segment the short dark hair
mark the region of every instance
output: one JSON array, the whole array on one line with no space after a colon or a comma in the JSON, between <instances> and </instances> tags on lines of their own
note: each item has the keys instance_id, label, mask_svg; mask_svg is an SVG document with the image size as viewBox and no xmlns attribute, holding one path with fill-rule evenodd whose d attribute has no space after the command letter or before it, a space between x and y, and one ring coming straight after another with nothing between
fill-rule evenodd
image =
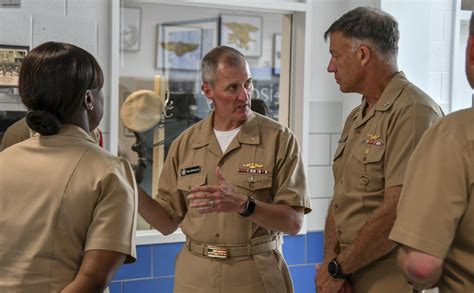
<instances>
[{"instance_id":1,"label":"short dark hair","mask_svg":"<svg viewBox=\"0 0 474 293\"><path fill-rule=\"evenodd\" d=\"M324 34L325 41L331 33L337 32L341 32L343 36L361 41L368 41L377 47L381 53L396 56L398 52L398 46L399 36L398 23L394 17L389 14L378 9L367 7L358 7L344 14L332 24Z\"/></svg>"},{"instance_id":2,"label":"short dark hair","mask_svg":"<svg viewBox=\"0 0 474 293\"><path fill-rule=\"evenodd\" d=\"M214 85L215 78L215 74L219 63L221 63L232 66L242 66L246 62L243 54L237 50L233 48L226 46L217 46L208 52L204 57L201 63L202 75L202 82L211 84L209 85Z\"/></svg>"},{"instance_id":3,"label":"short dark hair","mask_svg":"<svg viewBox=\"0 0 474 293\"><path fill-rule=\"evenodd\" d=\"M27 55L22 64L19 76L19 91L22 101L31 112L27 116L27 123L33 130L43 134L55 134L66 117L69 117L80 109L82 101L86 94L87 90L102 88L104 80L103 73L95 58L88 52L74 45L56 42L47 42L35 48ZM56 126L51 128L49 124L53 123L57 119Z\"/></svg>"}]
</instances>

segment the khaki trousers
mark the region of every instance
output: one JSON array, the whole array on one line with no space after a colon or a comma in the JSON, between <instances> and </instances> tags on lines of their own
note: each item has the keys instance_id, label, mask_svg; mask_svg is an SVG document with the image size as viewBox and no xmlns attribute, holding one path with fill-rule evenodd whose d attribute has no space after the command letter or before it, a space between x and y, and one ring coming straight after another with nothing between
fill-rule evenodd
<instances>
[{"instance_id":1,"label":"khaki trousers","mask_svg":"<svg viewBox=\"0 0 474 293\"><path fill-rule=\"evenodd\" d=\"M259 268L253 257L238 257L223 260L196 255L191 252L184 246L177 258L176 264L175 275L174 292L178 293L260 293L293 292L290 275L281 255L272 255L276 252L271 251L267 252L273 258L270 262L276 264L271 268ZM262 278L262 271L272 272L275 268L283 265L284 269L283 271L277 268L280 275L284 280L284 287L275 289L267 290Z\"/></svg>"}]
</instances>

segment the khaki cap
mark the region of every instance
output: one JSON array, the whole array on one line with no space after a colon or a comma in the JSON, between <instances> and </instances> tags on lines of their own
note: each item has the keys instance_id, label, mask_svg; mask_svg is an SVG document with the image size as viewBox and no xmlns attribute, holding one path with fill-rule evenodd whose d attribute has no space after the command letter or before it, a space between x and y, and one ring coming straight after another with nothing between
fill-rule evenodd
<instances>
[{"instance_id":1,"label":"khaki cap","mask_svg":"<svg viewBox=\"0 0 474 293\"><path fill-rule=\"evenodd\" d=\"M160 122L164 104L163 100L156 92L148 90L138 90L129 95L124 102L121 108L120 114L121 120L125 127L136 132L144 132L152 128Z\"/></svg>"}]
</instances>

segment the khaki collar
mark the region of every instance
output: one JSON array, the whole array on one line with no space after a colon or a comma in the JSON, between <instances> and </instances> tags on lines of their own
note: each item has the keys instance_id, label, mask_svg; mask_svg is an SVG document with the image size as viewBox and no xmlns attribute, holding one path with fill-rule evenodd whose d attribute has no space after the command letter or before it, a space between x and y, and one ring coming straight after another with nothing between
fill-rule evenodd
<instances>
[{"instance_id":1,"label":"khaki collar","mask_svg":"<svg viewBox=\"0 0 474 293\"><path fill-rule=\"evenodd\" d=\"M258 120L255 114L252 112L249 117L242 125L242 127L237 137L238 141L243 144L255 144L255 145L260 143L260 137L258 124ZM214 110L203 120L199 130L198 135L193 142L192 145L193 148L197 148L208 145L211 141L211 140L215 135L213 127L214 115Z\"/></svg>"},{"instance_id":2,"label":"khaki collar","mask_svg":"<svg viewBox=\"0 0 474 293\"><path fill-rule=\"evenodd\" d=\"M69 136L87 140L92 142L96 144L95 140L82 128L75 125L69 124L63 124L58 134L58 135L63 136Z\"/></svg>"},{"instance_id":3,"label":"khaki collar","mask_svg":"<svg viewBox=\"0 0 474 293\"><path fill-rule=\"evenodd\" d=\"M364 109L368 106L366 99L362 97L362 104L359 109L357 113L353 118L355 120L360 120L356 127L361 125L375 115L375 111L388 111L393 105L409 82L402 71L401 72L396 73L391 80L384 90L380 98L369 112L363 118L363 113Z\"/></svg>"},{"instance_id":4,"label":"khaki collar","mask_svg":"<svg viewBox=\"0 0 474 293\"><path fill-rule=\"evenodd\" d=\"M394 76L387 86L384 90L380 98L374 106L375 111L386 111L390 109L406 86L410 83L409 82L402 71L401 71L394 75Z\"/></svg>"}]
</instances>

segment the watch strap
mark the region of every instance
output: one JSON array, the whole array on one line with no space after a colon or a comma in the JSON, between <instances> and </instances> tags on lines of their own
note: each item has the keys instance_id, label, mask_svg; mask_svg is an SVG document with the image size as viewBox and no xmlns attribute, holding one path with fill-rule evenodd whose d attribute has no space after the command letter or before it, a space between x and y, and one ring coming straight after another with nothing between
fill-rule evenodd
<instances>
[{"instance_id":1,"label":"watch strap","mask_svg":"<svg viewBox=\"0 0 474 293\"><path fill-rule=\"evenodd\" d=\"M248 217L254 213L256 205L255 201L252 196L248 196L248 199L246 203L245 208L243 213L240 213L238 214L244 217Z\"/></svg>"}]
</instances>

